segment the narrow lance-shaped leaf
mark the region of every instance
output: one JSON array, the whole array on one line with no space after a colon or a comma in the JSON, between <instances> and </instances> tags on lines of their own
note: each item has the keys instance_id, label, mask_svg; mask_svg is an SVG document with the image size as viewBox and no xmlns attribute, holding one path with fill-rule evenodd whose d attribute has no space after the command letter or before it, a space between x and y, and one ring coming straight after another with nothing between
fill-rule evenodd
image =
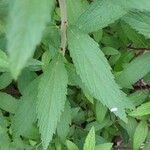
<instances>
[{"instance_id":1,"label":"narrow lance-shaped leaf","mask_svg":"<svg viewBox=\"0 0 150 150\"><path fill-rule=\"evenodd\" d=\"M141 121L136 128L133 139L133 150L138 150L139 149L141 145L144 141L147 135L148 131L148 126L146 121Z\"/></svg>"},{"instance_id":2,"label":"narrow lance-shaped leaf","mask_svg":"<svg viewBox=\"0 0 150 150\"><path fill-rule=\"evenodd\" d=\"M26 64L28 60L33 54L37 44L39 44L40 41L42 36L42 33L45 27L47 22L51 20L49 15L52 10L54 4L54 0L26 0L13 0L11 3L9 19L8 26L7 36L8 42L8 46L7 46L10 59L11 68L11 72L12 72L14 78L18 78L17 77L22 69Z\"/></svg>"},{"instance_id":3,"label":"narrow lance-shaped leaf","mask_svg":"<svg viewBox=\"0 0 150 150\"><path fill-rule=\"evenodd\" d=\"M39 86L38 96L37 109L37 113L39 129L40 130L42 142L44 150L46 150L48 146L50 141L52 140L52 137L55 132L57 125L57 124L60 119L61 114L64 109L65 102L66 100L67 84L68 80L67 77L67 73L65 69L65 67L63 63L63 59L61 55L59 53L59 55L55 57L47 68L42 76Z\"/></svg>"},{"instance_id":4,"label":"narrow lance-shaped leaf","mask_svg":"<svg viewBox=\"0 0 150 150\"><path fill-rule=\"evenodd\" d=\"M148 102L141 105L142 106L136 107L138 108L129 114L131 116L140 116L149 115L150 113L150 102Z\"/></svg>"},{"instance_id":5,"label":"narrow lance-shaped leaf","mask_svg":"<svg viewBox=\"0 0 150 150\"><path fill-rule=\"evenodd\" d=\"M121 3L119 3L114 0L97 0L97 1L92 3L90 7L80 16L76 24L78 25L80 29L84 30L86 32L90 32L97 31L97 30L105 27L112 23L113 23L118 19L120 18L128 12L124 9L124 7L119 4Z\"/></svg>"},{"instance_id":6,"label":"narrow lance-shaped leaf","mask_svg":"<svg viewBox=\"0 0 150 150\"><path fill-rule=\"evenodd\" d=\"M111 69L104 55L100 49L99 48L97 43L89 36L75 28L70 28L68 32L68 41L70 53L73 59L77 72L80 76L82 80L85 85L89 90L94 97L100 101L104 105L105 105L113 112L122 119L122 120L127 121L127 120L124 108L129 108L132 106L131 105L128 100L124 93L120 91L119 87L115 82L114 78L111 72Z\"/></svg>"},{"instance_id":7,"label":"narrow lance-shaped leaf","mask_svg":"<svg viewBox=\"0 0 150 150\"><path fill-rule=\"evenodd\" d=\"M92 127L87 136L84 144L83 150L95 150L95 131L94 127Z\"/></svg>"}]
</instances>

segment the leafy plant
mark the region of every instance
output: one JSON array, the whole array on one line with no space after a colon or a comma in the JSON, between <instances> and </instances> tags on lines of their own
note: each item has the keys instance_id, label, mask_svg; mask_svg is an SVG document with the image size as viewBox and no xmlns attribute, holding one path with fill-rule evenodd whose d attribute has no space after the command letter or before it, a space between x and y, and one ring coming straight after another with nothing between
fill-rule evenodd
<instances>
[{"instance_id":1,"label":"leafy plant","mask_svg":"<svg viewBox=\"0 0 150 150\"><path fill-rule=\"evenodd\" d=\"M9 150L55 150L100 150L123 149L130 149L137 150L141 148L148 150L150 147L150 133L148 129L150 112L149 92L150 82L150 0L144 0L138 1L136 0L0 0L0 104L0 149Z\"/></svg>"}]
</instances>

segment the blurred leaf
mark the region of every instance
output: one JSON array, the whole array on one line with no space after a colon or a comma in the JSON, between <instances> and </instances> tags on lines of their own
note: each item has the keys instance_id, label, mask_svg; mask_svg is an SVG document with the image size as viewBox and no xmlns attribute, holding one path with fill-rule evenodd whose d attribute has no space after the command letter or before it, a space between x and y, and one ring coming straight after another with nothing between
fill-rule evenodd
<instances>
[{"instance_id":1,"label":"blurred leaf","mask_svg":"<svg viewBox=\"0 0 150 150\"><path fill-rule=\"evenodd\" d=\"M150 1L148 0L139 0L141 1L133 0L124 0L120 1L121 0L117 1L121 3L125 6L127 7L125 8L136 9L142 11L149 11L150 9Z\"/></svg>"},{"instance_id":2,"label":"blurred leaf","mask_svg":"<svg viewBox=\"0 0 150 150\"><path fill-rule=\"evenodd\" d=\"M98 30L98 31L93 33L94 40L98 43L101 41L103 34L103 30L102 29Z\"/></svg>"},{"instance_id":3,"label":"blurred leaf","mask_svg":"<svg viewBox=\"0 0 150 150\"><path fill-rule=\"evenodd\" d=\"M132 28L136 30L141 34L143 34L146 38L150 38L150 13L148 12L135 12L137 13L133 12L130 12L128 15L123 18L124 21L129 24Z\"/></svg>"},{"instance_id":4,"label":"blurred leaf","mask_svg":"<svg viewBox=\"0 0 150 150\"><path fill-rule=\"evenodd\" d=\"M101 49L103 50L101 51L103 51L105 55L118 55L119 53L120 52L112 47L105 47Z\"/></svg>"},{"instance_id":5,"label":"blurred leaf","mask_svg":"<svg viewBox=\"0 0 150 150\"><path fill-rule=\"evenodd\" d=\"M131 42L136 46L134 47L147 47L147 40L146 42L144 36L143 36L140 34L135 30L131 28L131 26L126 23L127 22L121 21L121 28L122 28L124 33L130 41Z\"/></svg>"},{"instance_id":6,"label":"blurred leaf","mask_svg":"<svg viewBox=\"0 0 150 150\"><path fill-rule=\"evenodd\" d=\"M7 70L8 70L9 66L9 61L7 56L6 53L1 50L0 51L0 71L3 72Z\"/></svg>"},{"instance_id":7,"label":"blurred leaf","mask_svg":"<svg viewBox=\"0 0 150 150\"><path fill-rule=\"evenodd\" d=\"M7 129L4 128L0 126L0 149L3 150L9 150L9 147L10 141L9 137L7 133Z\"/></svg>"},{"instance_id":8,"label":"blurred leaf","mask_svg":"<svg viewBox=\"0 0 150 150\"><path fill-rule=\"evenodd\" d=\"M129 115L134 117L139 116L149 115L150 113L150 102L146 102L148 103L144 103L140 106L135 109L137 110L132 111Z\"/></svg>"},{"instance_id":9,"label":"blurred leaf","mask_svg":"<svg viewBox=\"0 0 150 150\"><path fill-rule=\"evenodd\" d=\"M0 89L3 89L7 87L12 81L12 77L10 73L9 72L5 72L1 75L0 76Z\"/></svg>"},{"instance_id":10,"label":"blurred leaf","mask_svg":"<svg viewBox=\"0 0 150 150\"><path fill-rule=\"evenodd\" d=\"M19 100L16 99L10 95L2 92L0 92L0 108L6 111L14 114L14 112L15 114L19 105Z\"/></svg>"},{"instance_id":11,"label":"blurred leaf","mask_svg":"<svg viewBox=\"0 0 150 150\"><path fill-rule=\"evenodd\" d=\"M94 127L92 127L87 136L85 141L83 150L95 150L95 131Z\"/></svg>"},{"instance_id":12,"label":"blurred leaf","mask_svg":"<svg viewBox=\"0 0 150 150\"><path fill-rule=\"evenodd\" d=\"M58 123L57 128L57 133L60 138L62 141L63 143L66 139L67 135L69 132L69 130L70 126L69 126L71 123L71 111L70 104L67 102L66 102L64 110L61 115L60 120Z\"/></svg>"},{"instance_id":13,"label":"blurred leaf","mask_svg":"<svg viewBox=\"0 0 150 150\"><path fill-rule=\"evenodd\" d=\"M141 121L136 128L133 141L133 150L138 150L139 149L141 145L144 141L147 135L148 131L148 126L146 121Z\"/></svg>"},{"instance_id":14,"label":"blurred leaf","mask_svg":"<svg viewBox=\"0 0 150 150\"><path fill-rule=\"evenodd\" d=\"M22 1L18 0L14 0L11 4L12 4L10 8L10 14L8 22L9 25L7 34L8 44L8 51L10 59L10 64L11 64L10 68L13 76L16 79L27 62L32 56L36 47L36 46L40 41L42 37L42 33L46 25L46 24L49 20L50 19L49 12L52 12L52 9L54 4L54 0L49 1L47 0L42 0L44 1L39 0L35 0L29 1L31 0Z\"/></svg>"},{"instance_id":15,"label":"blurred leaf","mask_svg":"<svg viewBox=\"0 0 150 150\"><path fill-rule=\"evenodd\" d=\"M120 18L128 12L120 5L120 4L115 1L109 0L99 0L94 2L90 5L90 6L79 18L77 22L78 27L86 32L91 32L96 31L107 26L112 23L113 23L118 19Z\"/></svg>"},{"instance_id":16,"label":"blurred leaf","mask_svg":"<svg viewBox=\"0 0 150 150\"><path fill-rule=\"evenodd\" d=\"M145 52L144 54L136 58L127 65L124 69L120 75L117 79L117 82L123 87L129 88L130 87L137 81L146 75L150 70L149 63L150 65L150 52Z\"/></svg>"},{"instance_id":17,"label":"blurred leaf","mask_svg":"<svg viewBox=\"0 0 150 150\"><path fill-rule=\"evenodd\" d=\"M124 122L120 121L119 123L127 132L130 138L133 139L133 136L135 132L135 130L138 124L136 120L137 119L131 118L133 117L128 117L128 122L126 125Z\"/></svg>"},{"instance_id":18,"label":"blurred leaf","mask_svg":"<svg viewBox=\"0 0 150 150\"><path fill-rule=\"evenodd\" d=\"M28 129L32 127L32 125L36 120L36 108L35 104L37 99L37 90L39 89L37 89L39 82L40 78L37 78L31 82L27 87L23 93L23 95L20 100L20 104L14 117L12 123L13 130L16 135L24 135L25 131L26 133Z\"/></svg>"},{"instance_id":19,"label":"blurred leaf","mask_svg":"<svg viewBox=\"0 0 150 150\"><path fill-rule=\"evenodd\" d=\"M22 95L27 87L28 89L28 86L37 76L35 72L32 72L27 69L24 69L21 74L18 78L18 88L21 93Z\"/></svg>"},{"instance_id":20,"label":"blurred leaf","mask_svg":"<svg viewBox=\"0 0 150 150\"><path fill-rule=\"evenodd\" d=\"M74 0L76 1L70 0L66 0L67 8L68 20L69 24L74 24L82 13L85 11L88 6L88 2L83 0Z\"/></svg>"},{"instance_id":21,"label":"blurred leaf","mask_svg":"<svg viewBox=\"0 0 150 150\"><path fill-rule=\"evenodd\" d=\"M31 59L27 62L26 67L30 68L29 69L29 70L34 71L38 71L42 70L42 65L44 64L40 61L36 59L32 59L34 58Z\"/></svg>"},{"instance_id":22,"label":"blurred leaf","mask_svg":"<svg viewBox=\"0 0 150 150\"><path fill-rule=\"evenodd\" d=\"M95 106L96 120L100 123L103 121L107 112L107 108L100 103L101 102L96 101Z\"/></svg>"},{"instance_id":23,"label":"blurred leaf","mask_svg":"<svg viewBox=\"0 0 150 150\"><path fill-rule=\"evenodd\" d=\"M67 149L70 150L79 150L77 146L72 142L68 140L66 141Z\"/></svg>"},{"instance_id":24,"label":"blurred leaf","mask_svg":"<svg viewBox=\"0 0 150 150\"><path fill-rule=\"evenodd\" d=\"M111 150L112 149L112 145L114 144L111 143L103 143L105 144L96 145L95 150Z\"/></svg>"},{"instance_id":25,"label":"blurred leaf","mask_svg":"<svg viewBox=\"0 0 150 150\"><path fill-rule=\"evenodd\" d=\"M47 51L43 53L42 58L42 63L43 63L42 67L43 71L45 71L49 63L52 58L52 55L50 51L48 49Z\"/></svg>"},{"instance_id":26,"label":"blurred leaf","mask_svg":"<svg viewBox=\"0 0 150 150\"><path fill-rule=\"evenodd\" d=\"M143 103L148 96L149 94L149 90L139 90L141 91L137 91L129 95L128 97L132 102L135 106L137 106Z\"/></svg>"}]
</instances>

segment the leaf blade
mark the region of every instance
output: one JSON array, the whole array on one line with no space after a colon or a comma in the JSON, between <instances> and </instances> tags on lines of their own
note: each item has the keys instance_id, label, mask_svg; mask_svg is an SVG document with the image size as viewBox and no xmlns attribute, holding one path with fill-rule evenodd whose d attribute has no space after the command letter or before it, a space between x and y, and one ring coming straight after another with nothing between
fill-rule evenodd
<instances>
[{"instance_id":1,"label":"leaf blade","mask_svg":"<svg viewBox=\"0 0 150 150\"><path fill-rule=\"evenodd\" d=\"M125 67L120 75L119 77L118 75L117 81L122 87L126 87L128 88L132 86L132 84L133 84L140 79L146 75L150 70L149 63L150 65L150 52L148 52L136 58L132 61Z\"/></svg>"},{"instance_id":2,"label":"leaf blade","mask_svg":"<svg viewBox=\"0 0 150 150\"><path fill-rule=\"evenodd\" d=\"M49 8L51 12L53 10L52 9L54 1L50 1L50 3L46 0L42 1L38 0L34 0L30 1L30 0L23 1L17 0L12 1L12 5L10 10L10 14L8 26L7 36L8 43L7 47L10 60L10 68L13 76L16 80L17 77L20 73L22 69L26 64L29 58L31 58L33 54L37 44L39 44L40 41L42 36L42 33L48 21L49 17ZM40 14L39 12L40 9Z\"/></svg>"},{"instance_id":3,"label":"leaf blade","mask_svg":"<svg viewBox=\"0 0 150 150\"><path fill-rule=\"evenodd\" d=\"M0 108L6 111L14 114L16 111L19 105L19 101L15 98L10 95L3 92L0 92Z\"/></svg>"},{"instance_id":4,"label":"leaf blade","mask_svg":"<svg viewBox=\"0 0 150 150\"><path fill-rule=\"evenodd\" d=\"M134 117L138 116L142 116L150 114L150 102L146 102L148 103L144 103L140 106L135 109L137 110L132 111L129 115Z\"/></svg>"},{"instance_id":5,"label":"leaf blade","mask_svg":"<svg viewBox=\"0 0 150 150\"><path fill-rule=\"evenodd\" d=\"M70 53L76 68L77 72L80 76L83 82L88 89L95 98L102 102L102 104L107 106L110 110L115 107L117 107L118 111L114 112L115 114L125 121L126 121L125 108L127 108L132 107L130 103L123 92L121 92L117 84L115 83L114 78L110 70L112 70L111 69L104 55L100 50L96 42L90 38L90 37L79 30L74 28L73 28L68 31L68 42Z\"/></svg>"},{"instance_id":6,"label":"leaf blade","mask_svg":"<svg viewBox=\"0 0 150 150\"><path fill-rule=\"evenodd\" d=\"M135 12L137 13L133 12L130 12L129 14L124 17L123 18L124 21L130 25L130 26L141 34L143 34L146 38L150 38L150 20L149 22L150 18L150 13L148 12Z\"/></svg>"},{"instance_id":7,"label":"leaf blade","mask_svg":"<svg viewBox=\"0 0 150 150\"><path fill-rule=\"evenodd\" d=\"M135 131L134 135L133 144L133 148L134 150L138 150L141 145L144 141L146 137L148 130L147 122L145 121L141 121L138 125Z\"/></svg>"},{"instance_id":8,"label":"leaf blade","mask_svg":"<svg viewBox=\"0 0 150 150\"><path fill-rule=\"evenodd\" d=\"M27 87L20 100L21 101L16 113L12 121L12 127L14 132L17 136L20 135L24 135L27 130L32 127L32 125L36 120L36 108L35 104L37 99L37 93L38 89L37 89L39 82L40 78L38 77L30 83Z\"/></svg>"},{"instance_id":9,"label":"leaf blade","mask_svg":"<svg viewBox=\"0 0 150 150\"><path fill-rule=\"evenodd\" d=\"M38 98L37 105L37 111L38 123L41 135L42 142L44 150L45 148L46 150L48 146L50 141L52 140L52 137L55 132L56 128L62 112L64 108L66 97L67 84L68 80L67 77L67 73L64 66L62 57L59 53L59 55L54 58L54 59L50 64L47 69L47 71L45 71L41 79L39 86Z\"/></svg>"},{"instance_id":10,"label":"leaf blade","mask_svg":"<svg viewBox=\"0 0 150 150\"><path fill-rule=\"evenodd\" d=\"M94 127L92 127L87 136L84 144L83 150L95 150L95 131Z\"/></svg>"},{"instance_id":11,"label":"leaf blade","mask_svg":"<svg viewBox=\"0 0 150 150\"><path fill-rule=\"evenodd\" d=\"M80 16L76 24L78 25L80 29L85 31L86 32L90 32L97 31L97 30L105 27L109 24L113 23L114 22L118 19L120 18L128 12L119 4L114 1L110 0L99 0L97 1L92 3L88 9Z\"/></svg>"}]
</instances>

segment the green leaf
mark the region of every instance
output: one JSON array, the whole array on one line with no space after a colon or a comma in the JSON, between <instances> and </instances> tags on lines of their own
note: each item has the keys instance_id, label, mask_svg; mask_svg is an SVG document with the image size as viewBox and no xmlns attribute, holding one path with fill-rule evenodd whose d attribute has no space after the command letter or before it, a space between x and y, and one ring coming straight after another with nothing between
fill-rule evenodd
<instances>
[{"instance_id":1,"label":"green leaf","mask_svg":"<svg viewBox=\"0 0 150 150\"><path fill-rule=\"evenodd\" d=\"M12 81L12 77L10 73L9 72L5 72L1 75L0 76L0 89L3 89L9 85Z\"/></svg>"},{"instance_id":2,"label":"green leaf","mask_svg":"<svg viewBox=\"0 0 150 150\"><path fill-rule=\"evenodd\" d=\"M21 74L18 78L18 88L21 93L22 95L27 87L28 89L28 85L37 77L37 74L34 72L29 71L28 69L24 69Z\"/></svg>"},{"instance_id":3,"label":"green leaf","mask_svg":"<svg viewBox=\"0 0 150 150\"><path fill-rule=\"evenodd\" d=\"M6 111L11 113L15 113L19 105L19 100L16 99L10 95L2 92L0 92L0 108Z\"/></svg>"},{"instance_id":4,"label":"green leaf","mask_svg":"<svg viewBox=\"0 0 150 150\"><path fill-rule=\"evenodd\" d=\"M139 0L141 1L133 0L118 0L118 2L123 4L123 6L124 6L128 9L136 9L142 11L150 11L150 1L148 0Z\"/></svg>"},{"instance_id":5,"label":"green leaf","mask_svg":"<svg viewBox=\"0 0 150 150\"><path fill-rule=\"evenodd\" d=\"M112 47L106 47L102 48L102 50L103 51L105 55L115 55L119 54L119 51L116 49Z\"/></svg>"},{"instance_id":6,"label":"green leaf","mask_svg":"<svg viewBox=\"0 0 150 150\"><path fill-rule=\"evenodd\" d=\"M79 150L77 146L72 142L68 140L66 141L67 149L70 150Z\"/></svg>"},{"instance_id":7,"label":"green leaf","mask_svg":"<svg viewBox=\"0 0 150 150\"><path fill-rule=\"evenodd\" d=\"M8 14L8 12L9 0L0 0L0 21L5 21L6 18Z\"/></svg>"},{"instance_id":8,"label":"green leaf","mask_svg":"<svg viewBox=\"0 0 150 150\"><path fill-rule=\"evenodd\" d=\"M103 34L103 30L101 29L93 33L94 40L98 43L101 41Z\"/></svg>"},{"instance_id":9,"label":"green leaf","mask_svg":"<svg viewBox=\"0 0 150 150\"><path fill-rule=\"evenodd\" d=\"M150 143L149 142L145 144L143 150L149 150L150 148Z\"/></svg>"},{"instance_id":10,"label":"green leaf","mask_svg":"<svg viewBox=\"0 0 150 150\"><path fill-rule=\"evenodd\" d=\"M99 123L95 121L96 122L92 122L88 124L87 123L86 130L87 130L89 131L93 125L95 129L95 131L98 131L104 128L104 127L108 127L109 126L112 124L112 121L111 121L107 118L104 120L100 123Z\"/></svg>"},{"instance_id":11,"label":"green leaf","mask_svg":"<svg viewBox=\"0 0 150 150\"><path fill-rule=\"evenodd\" d=\"M133 134L134 136L135 130L136 128L138 123L137 122L135 118L129 117L128 118L128 123L127 124L121 121L119 123L127 132L131 139L133 139Z\"/></svg>"},{"instance_id":12,"label":"green leaf","mask_svg":"<svg viewBox=\"0 0 150 150\"><path fill-rule=\"evenodd\" d=\"M148 131L148 126L146 121L141 121L137 127L135 131L133 142L133 150L138 150L139 149L141 145L144 141L147 135Z\"/></svg>"},{"instance_id":13,"label":"green leaf","mask_svg":"<svg viewBox=\"0 0 150 150\"><path fill-rule=\"evenodd\" d=\"M77 22L78 27L86 32L90 32L97 31L97 30L105 27L112 23L113 23L118 19L120 18L128 12L121 6L121 5L114 0L97 0L97 1L92 3L88 9L80 16Z\"/></svg>"},{"instance_id":14,"label":"green leaf","mask_svg":"<svg viewBox=\"0 0 150 150\"><path fill-rule=\"evenodd\" d=\"M0 149L9 150L9 147L10 141L9 137L7 133L7 129L0 126Z\"/></svg>"},{"instance_id":15,"label":"green leaf","mask_svg":"<svg viewBox=\"0 0 150 150\"><path fill-rule=\"evenodd\" d=\"M33 1L28 0L22 1L18 0L14 0L11 2L10 13L10 17L9 17L7 37L8 41L8 51L10 59L10 64L11 64L10 68L13 76L16 80L17 77L20 73L22 69L26 64L30 57L31 58L33 54L37 44L39 44L40 41L42 37L42 33L46 25L46 24L50 19L49 12L52 12L52 9L54 4L54 0L31 0Z\"/></svg>"},{"instance_id":16,"label":"green leaf","mask_svg":"<svg viewBox=\"0 0 150 150\"><path fill-rule=\"evenodd\" d=\"M144 54L136 58L127 65L126 66L123 70L119 77L118 76L117 81L121 86L121 87L125 87L128 88L132 86L132 84L133 84L146 75L150 70L149 63L150 65L150 52L145 52Z\"/></svg>"},{"instance_id":17,"label":"green leaf","mask_svg":"<svg viewBox=\"0 0 150 150\"><path fill-rule=\"evenodd\" d=\"M113 112L122 119L122 120L127 121L127 120L124 108L129 108L132 106L125 95L121 90L120 92L119 86L115 83L114 78L111 72L111 69L104 55L100 49L99 48L97 43L91 38L87 35L78 30L78 29L73 28L68 31L68 42L70 53L76 68L77 72L80 76L82 80L82 81L94 97L99 100L102 104L107 106L111 111L113 107L117 109L118 110Z\"/></svg>"},{"instance_id":18,"label":"green leaf","mask_svg":"<svg viewBox=\"0 0 150 150\"><path fill-rule=\"evenodd\" d=\"M42 63L43 63L42 67L43 71L44 71L52 58L52 55L50 51L48 50L44 52L42 56Z\"/></svg>"},{"instance_id":19,"label":"green leaf","mask_svg":"<svg viewBox=\"0 0 150 150\"><path fill-rule=\"evenodd\" d=\"M44 45L45 46L49 49L46 49L49 51L52 56L53 57L56 53L60 46L61 38L60 39L60 34L58 26L57 26L53 24L52 24L48 26L47 27L44 31L44 33L43 37L42 42Z\"/></svg>"},{"instance_id":20,"label":"green leaf","mask_svg":"<svg viewBox=\"0 0 150 150\"><path fill-rule=\"evenodd\" d=\"M16 135L24 135L27 130L32 127L32 125L36 120L36 106L35 104L37 99L37 95L39 80L41 78L37 78L31 82L27 87L24 92L23 95L20 100L20 104L14 117L12 122L13 128L14 131Z\"/></svg>"},{"instance_id":21,"label":"green leaf","mask_svg":"<svg viewBox=\"0 0 150 150\"><path fill-rule=\"evenodd\" d=\"M62 142L65 142L67 135L69 132L69 130L70 126L69 126L71 123L71 111L70 104L66 102L64 110L61 115L61 117L59 122L57 126L57 133L60 138Z\"/></svg>"},{"instance_id":22,"label":"green leaf","mask_svg":"<svg viewBox=\"0 0 150 150\"><path fill-rule=\"evenodd\" d=\"M32 59L34 58L30 59L29 60L26 65L27 68L28 66L29 70L34 71L38 71L42 70L42 65L44 64L40 61L36 59Z\"/></svg>"},{"instance_id":23,"label":"green leaf","mask_svg":"<svg viewBox=\"0 0 150 150\"><path fill-rule=\"evenodd\" d=\"M79 0L74 0L76 1L72 0L66 0L67 7L67 11L68 19L69 24L74 24L82 13L85 11L88 6L88 2L87 1Z\"/></svg>"},{"instance_id":24,"label":"green leaf","mask_svg":"<svg viewBox=\"0 0 150 150\"><path fill-rule=\"evenodd\" d=\"M68 77L68 84L72 86L78 86L79 84L80 82L81 84L81 80L79 76L80 75L77 75L75 68L73 65L74 64L68 63L66 64L65 65L67 71Z\"/></svg>"},{"instance_id":25,"label":"green leaf","mask_svg":"<svg viewBox=\"0 0 150 150\"><path fill-rule=\"evenodd\" d=\"M150 13L148 12L135 12L137 13L133 12L131 12L122 19L127 23L134 29L137 31L139 32L137 33L143 34L146 38L150 38Z\"/></svg>"},{"instance_id":26,"label":"green leaf","mask_svg":"<svg viewBox=\"0 0 150 150\"><path fill-rule=\"evenodd\" d=\"M95 107L96 119L100 124L104 119L107 112L107 108L104 106L98 101L96 101Z\"/></svg>"},{"instance_id":27,"label":"green leaf","mask_svg":"<svg viewBox=\"0 0 150 150\"><path fill-rule=\"evenodd\" d=\"M94 127L92 127L87 136L84 144L83 150L95 150L95 131Z\"/></svg>"},{"instance_id":28,"label":"green leaf","mask_svg":"<svg viewBox=\"0 0 150 150\"><path fill-rule=\"evenodd\" d=\"M150 113L150 102L146 102L148 103L144 103L140 106L135 109L137 110L132 111L129 115L134 117L139 116L149 115Z\"/></svg>"},{"instance_id":29,"label":"green leaf","mask_svg":"<svg viewBox=\"0 0 150 150\"><path fill-rule=\"evenodd\" d=\"M132 102L134 105L135 106L137 106L144 102L145 100L149 95L149 90L139 90L141 91L137 91L129 95L128 97Z\"/></svg>"},{"instance_id":30,"label":"green leaf","mask_svg":"<svg viewBox=\"0 0 150 150\"><path fill-rule=\"evenodd\" d=\"M106 143L102 144L96 145L95 150L111 150L112 149L112 145L114 144L111 143Z\"/></svg>"},{"instance_id":31,"label":"green leaf","mask_svg":"<svg viewBox=\"0 0 150 150\"><path fill-rule=\"evenodd\" d=\"M27 129L29 130L25 130L27 131L23 133L23 136L26 138L28 138L32 140L32 139L35 140L40 140L40 137L39 130L33 123L32 127L30 124L30 128Z\"/></svg>"},{"instance_id":32,"label":"green leaf","mask_svg":"<svg viewBox=\"0 0 150 150\"><path fill-rule=\"evenodd\" d=\"M128 39L134 43L135 47L147 47L145 39L145 37L140 34L137 33L137 31L131 28L130 25L129 26L126 22L122 21L121 22L121 28L123 29L123 33L124 32Z\"/></svg>"},{"instance_id":33,"label":"green leaf","mask_svg":"<svg viewBox=\"0 0 150 150\"><path fill-rule=\"evenodd\" d=\"M39 130L40 130L42 142L44 150L46 150L49 144L52 139L53 133L54 135L57 125L58 121L60 120L61 114L64 109L65 101L66 101L67 83L68 83L67 78L67 73L65 69L65 67L63 63L63 59L61 55L57 55L52 61L43 74L39 85L38 97L37 106L37 111Z\"/></svg>"},{"instance_id":34,"label":"green leaf","mask_svg":"<svg viewBox=\"0 0 150 150\"><path fill-rule=\"evenodd\" d=\"M8 70L9 66L9 61L7 56L6 53L1 50L0 51L0 71L2 72Z\"/></svg>"}]
</instances>

